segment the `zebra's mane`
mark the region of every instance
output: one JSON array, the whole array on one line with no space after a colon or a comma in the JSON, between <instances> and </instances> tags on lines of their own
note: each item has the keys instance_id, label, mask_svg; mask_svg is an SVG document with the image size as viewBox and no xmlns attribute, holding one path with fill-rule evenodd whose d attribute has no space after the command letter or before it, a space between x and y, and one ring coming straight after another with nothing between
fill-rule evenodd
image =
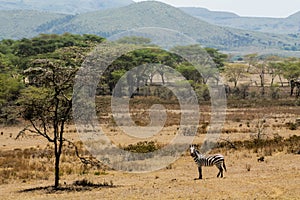
<instances>
[{"instance_id":1,"label":"zebra's mane","mask_svg":"<svg viewBox=\"0 0 300 200\"><path fill-rule=\"evenodd\" d=\"M199 157L201 158L204 157L206 156L204 155L203 154L199 152L200 151L195 148L194 151L198 158Z\"/></svg>"}]
</instances>

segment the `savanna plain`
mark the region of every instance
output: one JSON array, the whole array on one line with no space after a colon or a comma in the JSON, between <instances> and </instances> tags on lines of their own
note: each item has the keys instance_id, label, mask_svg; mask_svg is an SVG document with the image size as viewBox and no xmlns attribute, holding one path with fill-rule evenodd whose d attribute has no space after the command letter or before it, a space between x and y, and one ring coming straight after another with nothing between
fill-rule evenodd
<instances>
[{"instance_id":1,"label":"savanna plain","mask_svg":"<svg viewBox=\"0 0 300 200\"><path fill-rule=\"evenodd\" d=\"M224 125L215 147L209 154L220 153L224 155L227 169L222 179L216 177L218 171L216 167L203 167L203 180L194 179L198 177L197 167L187 150L179 159L159 170L146 173L123 172L111 169L107 166L94 166L82 163L76 156L72 148L65 144L63 153L60 174L61 190L51 190L54 177L54 158L52 146L43 138L29 134L15 139L24 126L1 127L0 154L0 185L1 199L120 199L299 199L300 193L300 151L299 115L298 100L293 97L288 97L277 100L264 99L246 100L229 100L226 111ZM110 106L110 97L98 98L102 109L99 117L103 131L119 148L139 145L160 147L169 143L172 138L177 134L180 118L179 105L174 101L160 101L167 109L167 120L163 129L146 142L141 139L137 140L123 133L111 119ZM136 124L148 124L149 117L147 110L149 102L158 100L150 97L137 97L132 99L131 114ZM209 129L210 103L200 103L201 115L198 129L193 143L201 146ZM68 124L65 136L79 147L79 154L86 156L91 156L80 140L74 124ZM262 162L257 160L263 158Z\"/></svg>"}]
</instances>

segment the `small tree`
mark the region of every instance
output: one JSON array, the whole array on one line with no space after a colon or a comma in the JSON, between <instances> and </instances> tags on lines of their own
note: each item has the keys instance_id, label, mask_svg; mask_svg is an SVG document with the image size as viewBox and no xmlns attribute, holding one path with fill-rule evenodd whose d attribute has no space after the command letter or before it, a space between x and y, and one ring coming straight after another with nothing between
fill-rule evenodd
<instances>
[{"instance_id":1,"label":"small tree","mask_svg":"<svg viewBox=\"0 0 300 200\"><path fill-rule=\"evenodd\" d=\"M280 81L281 86L283 87L282 75L283 73L283 67L284 63L282 62L269 62L268 67L271 77L271 86L273 86L274 82L274 78L275 80L276 76L278 76Z\"/></svg>"},{"instance_id":2,"label":"small tree","mask_svg":"<svg viewBox=\"0 0 300 200\"><path fill-rule=\"evenodd\" d=\"M265 80L266 66L264 62L260 62L262 63L259 63L256 65L255 66L256 69L258 74L259 74L260 80L260 84L262 89L261 94L263 97L265 94Z\"/></svg>"},{"instance_id":3,"label":"small tree","mask_svg":"<svg viewBox=\"0 0 300 200\"><path fill-rule=\"evenodd\" d=\"M251 67L251 66L255 65L258 61L258 54L256 53L251 54L245 55L245 61L249 62L248 63L247 72L249 72Z\"/></svg>"},{"instance_id":4,"label":"small tree","mask_svg":"<svg viewBox=\"0 0 300 200\"><path fill-rule=\"evenodd\" d=\"M234 86L236 89L238 82L241 78L246 76L246 73L247 65L239 63L229 63L225 65L225 75L228 79L229 81L234 83Z\"/></svg>"},{"instance_id":5,"label":"small tree","mask_svg":"<svg viewBox=\"0 0 300 200\"><path fill-rule=\"evenodd\" d=\"M282 67L283 75L283 77L287 79L288 81L293 80L297 80L300 76L300 62L285 62Z\"/></svg>"},{"instance_id":6,"label":"small tree","mask_svg":"<svg viewBox=\"0 0 300 200\"><path fill-rule=\"evenodd\" d=\"M72 92L74 76L77 71L77 68L70 68L63 66L59 63L54 63L47 60L39 60L40 67L44 69L40 71L36 78L38 87L36 86L32 86L28 87L21 92L21 96L19 102L22 108L21 113L23 118L27 121L29 121L32 128L25 128L20 134L25 132L26 130L44 137L45 138L54 145L55 165L55 180L54 187L58 189L59 183L60 158L62 153L63 144L66 140L64 137L64 130L66 123L70 120L72 104Z\"/></svg>"},{"instance_id":7,"label":"small tree","mask_svg":"<svg viewBox=\"0 0 300 200\"><path fill-rule=\"evenodd\" d=\"M228 55L226 54L221 53L217 50L219 49L209 48L205 48L206 51L212 59L216 66L219 70L222 70L225 65L224 63L225 61L228 57Z\"/></svg>"},{"instance_id":8,"label":"small tree","mask_svg":"<svg viewBox=\"0 0 300 200\"><path fill-rule=\"evenodd\" d=\"M264 136L265 138L266 134L265 132L266 126L266 119L264 116L263 118L259 118L257 121L256 126L256 130L254 131L256 131L252 136L252 137L256 143L260 143Z\"/></svg>"}]
</instances>

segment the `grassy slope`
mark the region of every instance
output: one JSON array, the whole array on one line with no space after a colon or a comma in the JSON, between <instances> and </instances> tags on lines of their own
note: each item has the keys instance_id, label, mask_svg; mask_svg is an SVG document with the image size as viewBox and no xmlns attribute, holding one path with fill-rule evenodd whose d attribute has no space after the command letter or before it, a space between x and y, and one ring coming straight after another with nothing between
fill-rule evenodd
<instances>
[{"instance_id":1,"label":"grassy slope","mask_svg":"<svg viewBox=\"0 0 300 200\"><path fill-rule=\"evenodd\" d=\"M64 15L63 14L59 14L43 12L35 11L15 10L13 11L1 11L0 14L0 39L6 38L15 39L24 38L28 37L32 37L38 34L35 30L38 26L50 21L64 17Z\"/></svg>"},{"instance_id":2,"label":"grassy slope","mask_svg":"<svg viewBox=\"0 0 300 200\"><path fill-rule=\"evenodd\" d=\"M191 16L178 9L162 3L154 2L140 2L125 7L103 11L93 12L82 14L77 16L68 23L57 26L54 30L60 33L67 30L71 32L80 33L89 33L98 34L106 37L116 33L141 27L162 27L176 30L189 36L197 40L200 44L224 50L240 50L242 49L247 50L251 49L258 50L282 48L277 45L293 45L295 42L294 38L286 36L254 32L216 26Z\"/></svg>"},{"instance_id":3,"label":"grassy slope","mask_svg":"<svg viewBox=\"0 0 300 200\"><path fill-rule=\"evenodd\" d=\"M256 17L241 17L232 13L226 12L222 12L210 11L206 9L200 8L186 7L181 8L181 10L193 16L206 21L213 24L223 26L248 30L265 32L276 33L286 34L295 33L300 33L299 25L300 21L299 14L300 16L300 12L294 14L286 18L278 18Z\"/></svg>"},{"instance_id":4,"label":"grassy slope","mask_svg":"<svg viewBox=\"0 0 300 200\"><path fill-rule=\"evenodd\" d=\"M90 12L76 15L72 15L52 14L43 12L31 11L5 11L1 12L0 27L0 33L3 38L16 38L31 37L41 33L61 33L68 32L81 34L86 33L96 34L101 36L106 37L128 30L143 27L163 27L183 33L189 36L202 45L220 49L229 52L239 52L243 53L256 52L275 53L281 51L285 47L293 46L298 40L298 36L292 37L285 35L279 35L268 33L262 33L222 27L210 24L202 20L200 20L185 13L179 9L166 4L154 2L145 2L135 3L125 7L118 8L101 11Z\"/></svg>"},{"instance_id":5,"label":"grassy slope","mask_svg":"<svg viewBox=\"0 0 300 200\"><path fill-rule=\"evenodd\" d=\"M27 9L33 10L44 11L73 14L92 11L102 9L110 8L115 7L119 7L131 4L134 1L130 0L50 0L46 1L38 0L22 0L24 1L16 0L0 0L0 10L20 10Z\"/></svg>"}]
</instances>

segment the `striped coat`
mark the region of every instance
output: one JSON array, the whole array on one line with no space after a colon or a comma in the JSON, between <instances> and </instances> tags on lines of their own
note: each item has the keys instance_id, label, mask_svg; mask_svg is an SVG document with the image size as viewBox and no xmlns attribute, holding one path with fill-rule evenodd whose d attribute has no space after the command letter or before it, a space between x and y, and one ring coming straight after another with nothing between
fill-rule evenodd
<instances>
[{"instance_id":1,"label":"striped coat","mask_svg":"<svg viewBox=\"0 0 300 200\"><path fill-rule=\"evenodd\" d=\"M217 175L217 177L223 177L223 169L226 171L224 156L220 154L211 155L207 156L203 155L196 149L194 145L191 145L190 148L190 153L197 165L198 165L199 179L202 179L202 166L211 166L215 165L219 170L219 172Z\"/></svg>"}]
</instances>

